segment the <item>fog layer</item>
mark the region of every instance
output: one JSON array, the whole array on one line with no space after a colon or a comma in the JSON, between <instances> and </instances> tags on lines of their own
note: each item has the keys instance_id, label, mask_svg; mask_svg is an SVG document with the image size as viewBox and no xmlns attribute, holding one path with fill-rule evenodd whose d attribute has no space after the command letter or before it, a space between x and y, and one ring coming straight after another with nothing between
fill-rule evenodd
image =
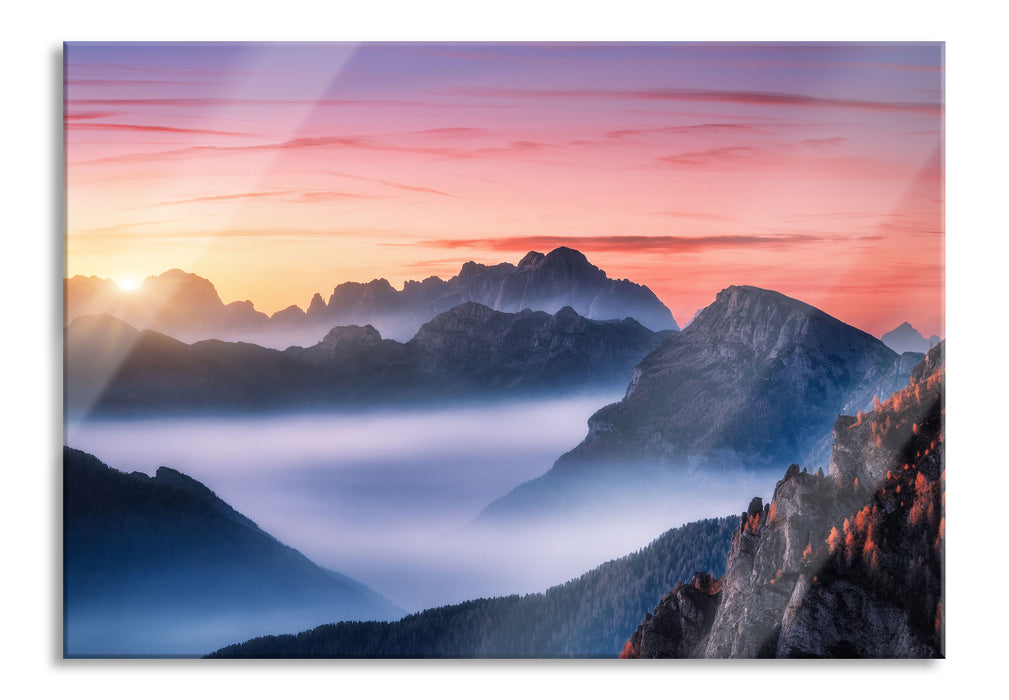
<instances>
[{"instance_id":1,"label":"fog layer","mask_svg":"<svg viewBox=\"0 0 1009 700\"><path fill-rule=\"evenodd\" d=\"M774 483L734 481L704 494L671 492L649 498L607 489L594 499L599 507L535 520L473 524L483 508L521 483L546 473L558 456L575 446L585 436L587 419L596 409L621 397L613 394L545 401L515 402L454 410L396 411L355 414L304 414L246 419L113 421L68 424L65 443L93 454L117 470L154 473L158 466L170 466L201 481L260 527L321 565L351 576L410 611L486 596L537 591L568 580L609 559L637 550L668 528L703 517L720 516L743 510L751 496L770 490Z\"/></svg>"}]
</instances>

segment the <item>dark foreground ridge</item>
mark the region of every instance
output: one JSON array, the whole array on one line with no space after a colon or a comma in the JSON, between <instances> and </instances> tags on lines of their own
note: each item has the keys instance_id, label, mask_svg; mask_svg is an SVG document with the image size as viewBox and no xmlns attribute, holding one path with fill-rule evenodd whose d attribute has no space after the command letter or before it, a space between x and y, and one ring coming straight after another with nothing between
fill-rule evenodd
<instances>
[{"instance_id":1,"label":"dark foreground ridge","mask_svg":"<svg viewBox=\"0 0 1009 700\"><path fill-rule=\"evenodd\" d=\"M115 471L88 453L64 447L64 655L68 657L200 655L228 641L282 628L293 631L334 619L398 619L404 612L364 585L335 572L322 569L295 550L280 543L218 497L200 482L170 468L160 467L155 476Z\"/></svg>"}]
</instances>

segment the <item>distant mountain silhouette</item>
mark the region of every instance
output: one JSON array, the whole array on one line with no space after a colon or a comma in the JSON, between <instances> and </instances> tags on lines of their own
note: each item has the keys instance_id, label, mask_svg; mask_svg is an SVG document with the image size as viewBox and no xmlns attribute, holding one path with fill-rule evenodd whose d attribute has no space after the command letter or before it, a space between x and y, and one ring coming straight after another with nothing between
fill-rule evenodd
<instances>
[{"instance_id":1,"label":"distant mountain silhouette","mask_svg":"<svg viewBox=\"0 0 1009 700\"><path fill-rule=\"evenodd\" d=\"M588 321L566 306L553 315L528 310L513 314L496 311L469 301L443 313L424 326L408 344L384 339L371 325L334 327L322 341L308 348L292 347L282 352L249 344L211 340L188 344L151 330L140 331L111 316L81 316L66 329L66 409L75 416L84 413L138 416L153 413L258 411L415 401L441 401L460 398L491 399L624 387L636 363L671 333L653 333L630 318L619 321Z\"/></svg>"},{"instance_id":2,"label":"distant mountain silhouette","mask_svg":"<svg viewBox=\"0 0 1009 700\"><path fill-rule=\"evenodd\" d=\"M647 493L682 490L692 480L706 480L716 491L729 475L778 469L797 460L815 467L829 460L831 428L838 414L871 409L874 395L885 398L904 385L919 354L897 355L880 341L804 303L772 291L749 287L728 287L683 330L641 361L622 401L600 409L589 420L589 433L582 443L558 459L548 474L520 486L485 510L483 518L525 516L573 506L584 493L604 502L622 491Z\"/></svg>"},{"instance_id":3,"label":"distant mountain silhouette","mask_svg":"<svg viewBox=\"0 0 1009 700\"><path fill-rule=\"evenodd\" d=\"M940 337L933 335L927 340L914 328L909 323L905 322L889 332L882 335L880 340L897 353L911 352L920 353L927 353L930 348L936 346L940 341Z\"/></svg>"},{"instance_id":4,"label":"distant mountain silhouette","mask_svg":"<svg viewBox=\"0 0 1009 700\"><path fill-rule=\"evenodd\" d=\"M256 311L250 301L236 302L225 305L210 281L197 275L173 268L160 275L147 277L137 289L123 292L113 281L94 277L75 276L64 280L65 314L68 322L79 316L107 314L123 320L134 327L154 330L187 340L211 338L219 331L222 337L243 333L249 334L264 333L269 329L270 318L266 314Z\"/></svg>"},{"instance_id":5,"label":"distant mountain silhouette","mask_svg":"<svg viewBox=\"0 0 1009 700\"><path fill-rule=\"evenodd\" d=\"M67 657L201 655L229 641L283 629L294 631L333 620L386 620L399 618L404 612L365 586L342 575L322 569L295 550L280 543L195 480L168 467L161 467L153 478L141 473L126 474L112 469L91 455L65 446L63 456L63 511L64 653Z\"/></svg>"},{"instance_id":6,"label":"distant mountain silhouette","mask_svg":"<svg viewBox=\"0 0 1009 700\"><path fill-rule=\"evenodd\" d=\"M122 293L113 282L95 277L76 276L64 281L67 322L81 315L108 313L138 328L155 330L187 342L209 339L251 342L280 349L293 345L312 345L336 325L372 325L386 337L404 341L412 337L426 321L464 302L476 302L495 310L512 313L528 309L555 313L567 305L586 318L597 320L633 318L651 330L679 330L670 312L647 287L624 280L612 280L578 251L562 247L545 254L531 251L516 265L505 263L489 266L467 261L457 275L446 281L436 277L406 282L402 290L397 290L384 278L365 283L347 282L336 286L327 302L316 293L305 310L293 305L268 317L247 301L224 305L210 281L176 269L145 279L137 290Z\"/></svg>"}]
</instances>

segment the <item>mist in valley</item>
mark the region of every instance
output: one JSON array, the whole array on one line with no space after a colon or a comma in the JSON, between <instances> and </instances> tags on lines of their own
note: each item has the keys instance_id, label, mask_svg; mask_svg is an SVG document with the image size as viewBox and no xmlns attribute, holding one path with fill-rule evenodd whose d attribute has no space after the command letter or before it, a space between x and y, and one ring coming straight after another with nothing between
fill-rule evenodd
<instances>
[{"instance_id":1,"label":"mist in valley","mask_svg":"<svg viewBox=\"0 0 1009 700\"><path fill-rule=\"evenodd\" d=\"M635 551L671 527L702 518L741 512L753 495L769 496L774 478L727 479L725 483L677 489L673 479L668 490L650 499L630 490L623 499L616 484L603 485L594 506L542 516L493 520L479 517L484 508L519 485L544 474L556 459L584 439L588 417L603 405L621 399L616 393L548 400L521 401L424 410L395 410L354 413L302 413L253 418L179 419L71 422L66 427L65 444L91 453L117 470L153 473L160 466L170 466L198 480L281 542L296 548L319 565L341 572L367 585L410 612L486 596L536 592L571 579L605 561Z\"/></svg>"}]
</instances>

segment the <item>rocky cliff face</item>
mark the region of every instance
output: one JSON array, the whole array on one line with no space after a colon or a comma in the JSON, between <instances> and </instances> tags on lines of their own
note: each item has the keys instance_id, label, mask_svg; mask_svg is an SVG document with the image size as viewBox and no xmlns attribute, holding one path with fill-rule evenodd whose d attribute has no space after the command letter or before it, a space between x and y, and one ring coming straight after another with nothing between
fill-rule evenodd
<instances>
[{"instance_id":1,"label":"rocky cliff face","mask_svg":"<svg viewBox=\"0 0 1009 700\"><path fill-rule=\"evenodd\" d=\"M731 547L724 578L706 586L703 605L663 602L641 625L624 650L627 657L834 657L901 658L941 657L944 653L943 570L944 522L944 380L943 345L938 346L916 367L907 386L870 412L838 418L834 428L834 446L828 473L811 473L793 464L777 484L772 501L765 506L756 498L742 517ZM678 588L670 598L684 597Z\"/></svg>"},{"instance_id":2,"label":"rocky cliff face","mask_svg":"<svg viewBox=\"0 0 1009 700\"><path fill-rule=\"evenodd\" d=\"M821 437L829 435L834 417L846 409L853 411L870 405L874 394L886 396L904 384L893 371L901 359L874 338L810 306L775 292L749 287L731 287L719 293L715 302L704 310L690 326L646 358L636 369L624 401L597 412L585 442L563 458L559 466L603 454L633 452L665 463L723 461L730 455L739 463L768 465L808 459Z\"/></svg>"},{"instance_id":3,"label":"rocky cliff face","mask_svg":"<svg viewBox=\"0 0 1009 700\"><path fill-rule=\"evenodd\" d=\"M113 282L95 277L76 276L64 282L68 322L81 315L108 313L140 329L156 330L187 342L213 338L222 340L251 342L279 349L294 345L313 345L336 325L372 325L386 337L406 342L428 321L462 303L475 302L497 311L516 313L528 308L553 314L568 305L583 317L595 320L634 318L650 330L679 330L670 312L647 287L624 280L611 279L577 250L559 248L546 254L531 251L516 265L505 263L489 266L467 261L457 275L446 281L436 277L406 282L402 290L395 289L385 278L366 283L346 282L335 287L327 302L316 293L305 311L293 305L269 317L255 310L250 301L223 304L210 280L177 269L147 278L135 292L121 292Z\"/></svg>"},{"instance_id":4,"label":"rocky cliff face","mask_svg":"<svg viewBox=\"0 0 1009 700\"><path fill-rule=\"evenodd\" d=\"M723 479L729 472L753 473L777 469L796 460L816 468L828 464L833 423L838 414L871 408L874 394L885 398L905 384L915 355L899 356L869 335L799 301L775 292L751 287L731 287L719 293L686 329L666 341L637 366L623 401L602 408L590 418L588 434L581 444L559 458L549 473L492 504L489 513L520 512L547 490L555 491L560 499L569 500L570 492L565 483L609 476L624 483L647 472L677 481L681 489L685 479Z\"/></svg>"},{"instance_id":5,"label":"rocky cliff face","mask_svg":"<svg viewBox=\"0 0 1009 700\"><path fill-rule=\"evenodd\" d=\"M697 572L687 586L681 583L663 598L653 613L648 613L622 651L620 658L688 658L705 637L710 629L720 601L723 579L717 579L704 572Z\"/></svg>"}]
</instances>

